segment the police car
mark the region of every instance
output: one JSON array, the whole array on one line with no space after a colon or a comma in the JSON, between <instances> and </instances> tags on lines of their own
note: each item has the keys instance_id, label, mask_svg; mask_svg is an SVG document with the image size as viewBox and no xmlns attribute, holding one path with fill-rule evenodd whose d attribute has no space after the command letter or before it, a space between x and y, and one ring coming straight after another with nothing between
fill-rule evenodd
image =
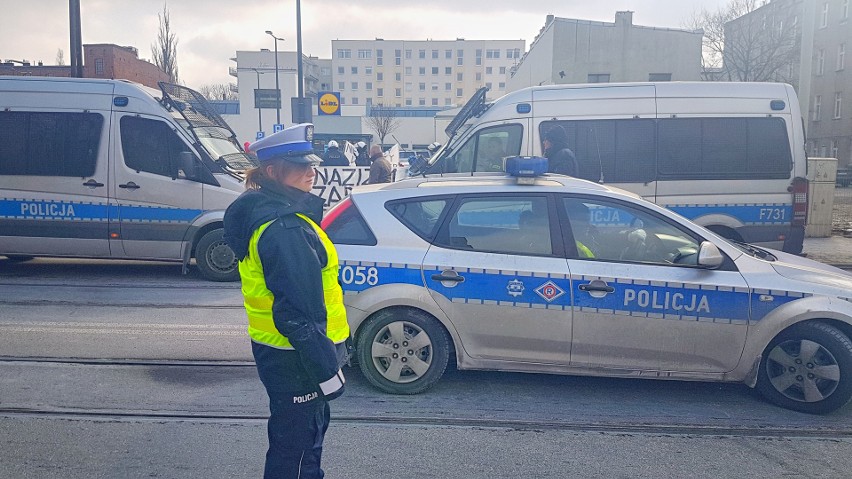
<instances>
[{"instance_id":1,"label":"police car","mask_svg":"<svg viewBox=\"0 0 852 479\"><path fill-rule=\"evenodd\" d=\"M475 369L665 379L740 382L756 388L778 406L809 413L827 413L846 405L852 394L852 276L838 269L786 253L732 243L682 217L622 190L564 176L546 174L545 159L515 157L506 160L506 174L440 175L417 177L394 183L359 187L327 213L323 226L338 249L345 302L361 369L371 384L389 393L412 394L426 390L440 378L452 356L459 369Z\"/></svg>"}]
</instances>

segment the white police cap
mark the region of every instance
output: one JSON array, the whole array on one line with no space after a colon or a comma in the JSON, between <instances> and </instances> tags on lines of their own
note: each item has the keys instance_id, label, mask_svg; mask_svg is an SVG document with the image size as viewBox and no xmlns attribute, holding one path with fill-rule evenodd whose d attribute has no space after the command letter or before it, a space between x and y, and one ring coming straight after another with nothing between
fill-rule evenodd
<instances>
[{"instance_id":1,"label":"white police cap","mask_svg":"<svg viewBox=\"0 0 852 479\"><path fill-rule=\"evenodd\" d=\"M313 154L312 140L314 125L309 123L302 123L284 129L249 145L249 149L256 154L258 161L262 162L276 159L284 159L294 163L317 164L322 160Z\"/></svg>"}]
</instances>

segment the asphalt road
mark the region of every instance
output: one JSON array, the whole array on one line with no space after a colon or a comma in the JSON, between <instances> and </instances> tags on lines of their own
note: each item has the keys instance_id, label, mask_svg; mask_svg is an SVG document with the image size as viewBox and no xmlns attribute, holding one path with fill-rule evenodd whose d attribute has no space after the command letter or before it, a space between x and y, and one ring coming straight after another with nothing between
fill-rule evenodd
<instances>
[{"instance_id":1,"label":"asphalt road","mask_svg":"<svg viewBox=\"0 0 852 479\"><path fill-rule=\"evenodd\" d=\"M193 274L184 278L176 265L47 260L14 265L0 260L0 477L76 478L91 477L260 477L265 446L266 399L251 363L237 284L206 283ZM810 416L773 407L744 385L695 383L450 370L434 388L417 396L390 396L372 389L354 367L349 369L346 395L332 403L332 423L323 460L328 478L390 478L411 476L443 478L586 477L848 477L852 462L852 407L827 416Z\"/></svg>"}]
</instances>

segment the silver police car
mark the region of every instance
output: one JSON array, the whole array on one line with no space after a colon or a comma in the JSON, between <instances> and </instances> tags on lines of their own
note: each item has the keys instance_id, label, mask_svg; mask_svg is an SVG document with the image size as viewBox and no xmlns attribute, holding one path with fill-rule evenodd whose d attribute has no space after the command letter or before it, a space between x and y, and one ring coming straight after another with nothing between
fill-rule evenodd
<instances>
[{"instance_id":1,"label":"silver police car","mask_svg":"<svg viewBox=\"0 0 852 479\"><path fill-rule=\"evenodd\" d=\"M756 388L776 405L808 413L829 413L847 404L852 394L852 276L838 269L786 253L731 242L674 213L621 190L573 178L546 174L542 159L514 158L507 160L507 174L439 175L355 188L350 196L327 213L323 226L338 249L345 302L361 369L371 384L389 393L414 394L431 387L442 375L451 356L460 369L474 369L664 379L740 382Z\"/></svg>"}]
</instances>

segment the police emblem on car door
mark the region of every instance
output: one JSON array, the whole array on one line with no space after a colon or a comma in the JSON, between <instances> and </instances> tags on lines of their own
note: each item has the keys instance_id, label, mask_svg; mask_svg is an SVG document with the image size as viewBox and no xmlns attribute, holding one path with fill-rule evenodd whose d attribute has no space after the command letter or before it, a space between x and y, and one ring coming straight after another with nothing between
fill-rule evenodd
<instances>
[{"instance_id":1,"label":"police emblem on car door","mask_svg":"<svg viewBox=\"0 0 852 479\"><path fill-rule=\"evenodd\" d=\"M547 195L492 195L485 196L467 196L459 198L425 257L423 267L424 281L431 294L453 323L459 334L466 352L474 357L567 364L570 356L571 316L568 273L559 236L551 232L554 205Z\"/></svg>"}]
</instances>

